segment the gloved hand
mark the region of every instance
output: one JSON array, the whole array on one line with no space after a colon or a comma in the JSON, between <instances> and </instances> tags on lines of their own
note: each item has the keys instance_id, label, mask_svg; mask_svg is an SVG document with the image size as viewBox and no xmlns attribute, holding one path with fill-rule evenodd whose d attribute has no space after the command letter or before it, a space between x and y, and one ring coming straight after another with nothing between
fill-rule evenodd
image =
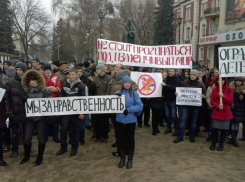
<instances>
[{"instance_id":1,"label":"gloved hand","mask_svg":"<svg viewBox=\"0 0 245 182\"><path fill-rule=\"evenodd\" d=\"M13 116L12 112L8 112L6 113L7 117L13 117Z\"/></svg>"},{"instance_id":2,"label":"gloved hand","mask_svg":"<svg viewBox=\"0 0 245 182\"><path fill-rule=\"evenodd\" d=\"M123 114L127 116L128 114L128 110L126 108L123 113Z\"/></svg>"},{"instance_id":3,"label":"gloved hand","mask_svg":"<svg viewBox=\"0 0 245 182\"><path fill-rule=\"evenodd\" d=\"M116 93L117 96L122 96L122 94L120 93Z\"/></svg>"},{"instance_id":4,"label":"gloved hand","mask_svg":"<svg viewBox=\"0 0 245 182\"><path fill-rule=\"evenodd\" d=\"M27 96L23 97L21 101L24 106L27 101L27 97L25 97Z\"/></svg>"}]
</instances>

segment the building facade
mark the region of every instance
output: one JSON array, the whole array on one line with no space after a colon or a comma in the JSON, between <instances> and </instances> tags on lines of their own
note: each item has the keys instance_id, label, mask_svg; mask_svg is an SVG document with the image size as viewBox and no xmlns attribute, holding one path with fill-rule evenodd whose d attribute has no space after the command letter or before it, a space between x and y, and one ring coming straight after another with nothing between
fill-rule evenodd
<instances>
[{"instance_id":1,"label":"building facade","mask_svg":"<svg viewBox=\"0 0 245 182\"><path fill-rule=\"evenodd\" d=\"M175 19L174 23L175 29L176 43L186 44L190 43L193 47L193 60L198 62L202 65L209 67L218 67L218 47L238 46L245 45L245 0L236 1L232 0L176 0L174 4L174 9ZM179 26L177 18L182 16L182 22ZM179 27L180 29L180 42L179 39Z\"/></svg>"}]
</instances>

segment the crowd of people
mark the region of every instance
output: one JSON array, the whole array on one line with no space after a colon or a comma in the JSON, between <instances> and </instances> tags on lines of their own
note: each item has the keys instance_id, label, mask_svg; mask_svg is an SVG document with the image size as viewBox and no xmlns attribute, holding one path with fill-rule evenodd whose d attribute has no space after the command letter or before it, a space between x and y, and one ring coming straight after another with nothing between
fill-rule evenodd
<instances>
[{"instance_id":1,"label":"crowd of people","mask_svg":"<svg viewBox=\"0 0 245 182\"><path fill-rule=\"evenodd\" d=\"M240 77L230 79L222 78L222 87L219 86L219 72L217 68L195 70L191 70L151 68L127 67L121 64L113 65L98 64L92 59L74 65L70 65L66 62L62 61L53 61L52 64L45 64L36 57L29 62L21 60L17 61L4 61L0 71L0 88L6 90L4 95L0 103L0 166L7 166L7 164L3 159L3 153L12 150L11 158L18 158L19 145L23 143L25 153L23 158L19 164L24 164L28 162L31 156L34 156L32 150L32 137L37 134L38 144L38 151L34 166L38 166L42 163L45 150L46 142L49 136L53 136L53 141L60 144L60 150L56 152L56 156L60 156L67 152L69 143L71 145L70 156L76 156L79 145L85 145L85 129L93 131L93 139L95 143L107 143L109 128L109 120L113 123L115 134L115 142L111 146L118 149L111 155L120 157L120 161L117 167L122 168L125 164L125 156L128 155L127 169L132 168L135 145L134 139L136 126L138 122L138 128L147 127L152 127L152 135L154 136L161 132L157 129L166 125L165 135L170 134L175 137L172 143L178 143L183 141L185 135L188 136L191 143L195 143L195 137L201 132L208 132L208 137L206 140L211 142L210 150L215 151L217 142L219 144L217 151L223 151L226 137L230 139L229 144L239 147L237 136L239 131L239 123L245 123L245 91L244 78ZM119 97L125 94L125 100L126 108L123 113L113 114L86 114L40 117L42 116L26 117L25 104L28 98L72 97L77 96L103 96L106 95L115 95ZM162 80L158 80L162 85L162 97L152 98L140 98L137 89L137 85L131 80L130 75L131 71L146 72L157 72L162 74ZM196 106L176 105L176 98L178 94L175 87L201 88L202 92L202 106ZM243 126L243 131L241 141L245 141L245 129ZM199 127L204 126L203 131ZM222 97L222 103L219 102Z\"/></svg>"}]
</instances>

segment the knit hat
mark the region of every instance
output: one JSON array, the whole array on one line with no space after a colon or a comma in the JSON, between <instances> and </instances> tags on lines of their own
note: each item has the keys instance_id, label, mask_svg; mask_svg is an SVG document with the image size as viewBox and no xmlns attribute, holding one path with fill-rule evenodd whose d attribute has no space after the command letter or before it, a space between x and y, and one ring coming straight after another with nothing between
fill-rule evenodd
<instances>
[{"instance_id":1,"label":"knit hat","mask_svg":"<svg viewBox=\"0 0 245 182\"><path fill-rule=\"evenodd\" d=\"M11 66L11 62L9 61L4 61L3 64L6 63L9 65L7 66Z\"/></svg>"},{"instance_id":2,"label":"knit hat","mask_svg":"<svg viewBox=\"0 0 245 182\"><path fill-rule=\"evenodd\" d=\"M122 85L126 82L127 82L131 83L132 81L130 77L128 76L124 76L122 79Z\"/></svg>"},{"instance_id":3,"label":"knit hat","mask_svg":"<svg viewBox=\"0 0 245 182\"><path fill-rule=\"evenodd\" d=\"M84 67L84 63L78 63L76 66Z\"/></svg>"},{"instance_id":4,"label":"knit hat","mask_svg":"<svg viewBox=\"0 0 245 182\"><path fill-rule=\"evenodd\" d=\"M64 71L64 75L70 74L69 73L69 69L65 69Z\"/></svg>"},{"instance_id":5,"label":"knit hat","mask_svg":"<svg viewBox=\"0 0 245 182\"><path fill-rule=\"evenodd\" d=\"M104 64L100 64L96 66L96 70L100 70L104 72L106 72Z\"/></svg>"},{"instance_id":6,"label":"knit hat","mask_svg":"<svg viewBox=\"0 0 245 182\"><path fill-rule=\"evenodd\" d=\"M6 75L9 77L14 77L16 73L16 71L14 67L13 66L9 66L9 67L6 71Z\"/></svg>"},{"instance_id":7,"label":"knit hat","mask_svg":"<svg viewBox=\"0 0 245 182\"><path fill-rule=\"evenodd\" d=\"M87 61L84 62L84 67L87 68L89 67L90 63Z\"/></svg>"},{"instance_id":8,"label":"knit hat","mask_svg":"<svg viewBox=\"0 0 245 182\"><path fill-rule=\"evenodd\" d=\"M193 69L190 73L190 75L194 75L198 77L199 75L197 70L195 69Z\"/></svg>"},{"instance_id":9,"label":"knit hat","mask_svg":"<svg viewBox=\"0 0 245 182\"><path fill-rule=\"evenodd\" d=\"M58 68L60 64L60 62L59 61L53 61L52 64L57 66Z\"/></svg>"},{"instance_id":10,"label":"knit hat","mask_svg":"<svg viewBox=\"0 0 245 182\"><path fill-rule=\"evenodd\" d=\"M52 70L51 67L51 65L50 64L46 64L42 67L44 67L44 70Z\"/></svg>"},{"instance_id":11,"label":"knit hat","mask_svg":"<svg viewBox=\"0 0 245 182\"><path fill-rule=\"evenodd\" d=\"M116 75L116 79L117 81L122 80L122 79L124 76L128 76L128 74L127 70L121 70L117 72Z\"/></svg>"},{"instance_id":12,"label":"knit hat","mask_svg":"<svg viewBox=\"0 0 245 182\"><path fill-rule=\"evenodd\" d=\"M67 64L67 62L63 61L59 63L59 67L60 66L63 64Z\"/></svg>"},{"instance_id":13,"label":"knit hat","mask_svg":"<svg viewBox=\"0 0 245 182\"><path fill-rule=\"evenodd\" d=\"M25 63L19 62L18 64L17 62L16 68L21 68L23 72L26 72L27 68L27 65Z\"/></svg>"}]
</instances>

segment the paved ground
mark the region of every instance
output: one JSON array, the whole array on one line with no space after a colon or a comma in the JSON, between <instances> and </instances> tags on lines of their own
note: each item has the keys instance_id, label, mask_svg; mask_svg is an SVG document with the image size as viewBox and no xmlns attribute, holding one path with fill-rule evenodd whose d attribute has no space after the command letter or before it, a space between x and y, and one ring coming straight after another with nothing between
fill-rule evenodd
<instances>
[{"instance_id":1,"label":"paved ground","mask_svg":"<svg viewBox=\"0 0 245 182\"><path fill-rule=\"evenodd\" d=\"M107 144L100 143L95 145L91 139L92 132L87 130L86 144L79 147L79 151L77 156L71 158L69 155L70 150L62 156L56 157L55 154L59 149L59 144L54 143L51 138L49 138L42 165L38 167L31 166L36 158L32 158L26 165L18 165L23 156L23 147L20 145L20 156L16 159L10 159L10 153L3 154L9 167L0 167L1 182L12 181L42 181L49 182L81 181L88 182L92 181L105 182L116 182L120 181L137 182L183 182L222 182L245 182L245 142L239 142L241 147L237 148L226 144L223 152L211 152L209 149L211 143L205 141L207 133L200 133L194 144L189 142L188 137L182 142L178 144L172 144L174 138L170 135L164 135L163 132L166 128L160 127L161 133L156 136L151 136L151 129L144 127L136 129L136 149L133 164L133 169L128 170L127 168L119 169L117 165L120 159L111 155L112 150L111 145L114 141L113 129L111 127L110 137ZM37 154L37 140L34 136L33 149L34 153Z\"/></svg>"}]
</instances>

